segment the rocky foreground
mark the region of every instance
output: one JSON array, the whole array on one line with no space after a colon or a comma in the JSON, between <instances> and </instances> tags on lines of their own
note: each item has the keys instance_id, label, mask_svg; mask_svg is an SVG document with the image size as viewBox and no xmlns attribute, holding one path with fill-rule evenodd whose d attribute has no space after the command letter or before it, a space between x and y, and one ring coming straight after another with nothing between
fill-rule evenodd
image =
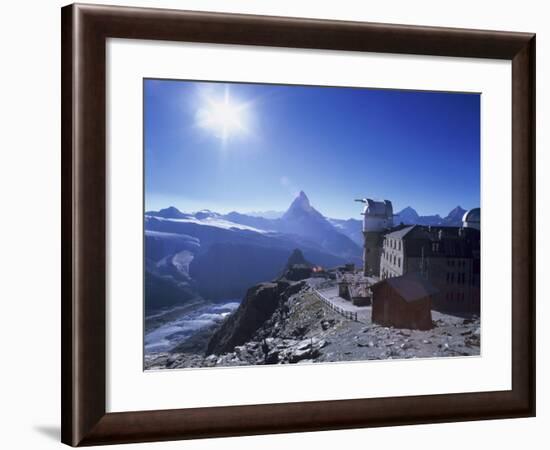
<instances>
[{"instance_id":1,"label":"rocky foreground","mask_svg":"<svg viewBox=\"0 0 550 450\"><path fill-rule=\"evenodd\" d=\"M358 322L347 319L330 309L314 295L313 288L320 280L308 279L298 282L283 280L271 283L262 283L250 289L238 310L217 329L208 331L211 336L207 343L204 338L201 345L183 345L171 352L145 354L145 369L152 369L279 364L421 358L480 355L480 323L478 318L465 319L432 311L433 329L424 331L383 327L368 321Z\"/></svg>"}]
</instances>

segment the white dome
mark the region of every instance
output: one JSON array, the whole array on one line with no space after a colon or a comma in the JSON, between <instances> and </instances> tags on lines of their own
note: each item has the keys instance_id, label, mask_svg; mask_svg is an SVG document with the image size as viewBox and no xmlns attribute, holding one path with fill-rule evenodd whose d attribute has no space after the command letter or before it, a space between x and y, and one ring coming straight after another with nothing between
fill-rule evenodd
<instances>
[{"instance_id":1,"label":"white dome","mask_svg":"<svg viewBox=\"0 0 550 450\"><path fill-rule=\"evenodd\" d=\"M462 219L463 225L466 228L475 228L480 229L480 208L473 208L465 213Z\"/></svg>"},{"instance_id":2,"label":"white dome","mask_svg":"<svg viewBox=\"0 0 550 450\"><path fill-rule=\"evenodd\" d=\"M480 208L473 208L465 213L462 219L463 222L480 222Z\"/></svg>"}]
</instances>

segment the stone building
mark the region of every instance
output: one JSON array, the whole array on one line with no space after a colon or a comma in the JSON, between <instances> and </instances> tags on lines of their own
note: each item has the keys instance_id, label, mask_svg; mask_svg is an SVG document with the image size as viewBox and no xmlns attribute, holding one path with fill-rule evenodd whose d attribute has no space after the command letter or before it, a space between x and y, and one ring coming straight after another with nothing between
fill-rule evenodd
<instances>
[{"instance_id":1,"label":"stone building","mask_svg":"<svg viewBox=\"0 0 550 450\"><path fill-rule=\"evenodd\" d=\"M364 276L373 275L379 276L380 272L380 259L384 234L388 232L393 226L393 209L391 201L387 200L381 201L375 201L371 199L362 199L357 201L363 202L365 205L363 212L363 231L364 239L363 262Z\"/></svg>"},{"instance_id":2,"label":"stone building","mask_svg":"<svg viewBox=\"0 0 550 450\"><path fill-rule=\"evenodd\" d=\"M385 279L402 276L407 273L417 273L437 288L438 292L433 299L433 309L449 312L466 313L479 313L480 305L480 233L478 220L478 229L474 226L452 227L411 225L384 235L380 260L380 278ZM470 211L463 217L467 218ZM479 210L476 217L479 218Z\"/></svg>"}]
</instances>

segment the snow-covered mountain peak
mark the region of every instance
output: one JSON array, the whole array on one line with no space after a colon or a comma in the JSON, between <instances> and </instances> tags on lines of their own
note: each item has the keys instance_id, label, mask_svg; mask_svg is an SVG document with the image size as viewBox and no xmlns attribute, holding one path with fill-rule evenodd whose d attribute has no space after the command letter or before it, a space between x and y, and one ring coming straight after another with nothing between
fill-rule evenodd
<instances>
[{"instance_id":1,"label":"snow-covered mountain peak","mask_svg":"<svg viewBox=\"0 0 550 450\"><path fill-rule=\"evenodd\" d=\"M195 218L201 220L215 218L217 218L221 215L217 213L207 209L203 209L194 213Z\"/></svg>"}]
</instances>

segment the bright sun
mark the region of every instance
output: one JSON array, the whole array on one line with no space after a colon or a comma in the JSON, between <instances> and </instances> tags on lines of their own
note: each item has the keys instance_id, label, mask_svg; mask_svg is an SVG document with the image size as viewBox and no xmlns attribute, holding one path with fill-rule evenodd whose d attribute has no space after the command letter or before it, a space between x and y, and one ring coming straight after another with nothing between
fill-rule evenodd
<instances>
[{"instance_id":1,"label":"bright sun","mask_svg":"<svg viewBox=\"0 0 550 450\"><path fill-rule=\"evenodd\" d=\"M248 132L248 114L249 105L246 103L240 103L231 98L228 88L226 89L223 98L215 98L211 96L203 97L204 105L197 111L197 121L199 126L211 132L217 137L221 139L224 144L231 137L238 134L243 134Z\"/></svg>"}]
</instances>

